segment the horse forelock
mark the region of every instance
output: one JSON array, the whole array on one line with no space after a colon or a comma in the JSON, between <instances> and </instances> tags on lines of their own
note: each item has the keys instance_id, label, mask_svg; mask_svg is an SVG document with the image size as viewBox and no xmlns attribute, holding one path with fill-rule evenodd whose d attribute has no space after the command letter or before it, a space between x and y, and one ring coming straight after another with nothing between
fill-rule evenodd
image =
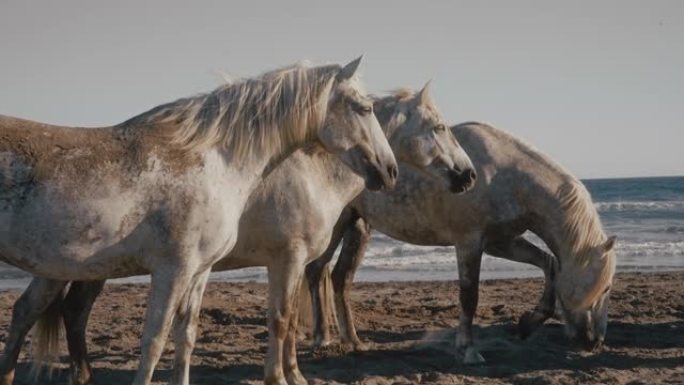
<instances>
[{"instance_id":1,"label":"horse forelock","mask_svg":"<svg viewBox=\"0 0 684 385\"><path fill-rule=\"evenodd\" d=\"M237 159L244 159L248 157L258 157L265 152L277 152L294 143L306 142L316 135L315 129L325 121L330 90L340 67L336 65L309 67L305 63L264 73L260 77L246 79L220 86L212 92L178 100L155 108L131 120L140 125L173 122L175 127L168 133L169 140L187 150L200 150L219 145Z\"/></svg>"},{"instance_id":2,"label":"horse forelock","mask_svg":"<svg viewBox=\"0 0 684 385\"><path fill-rule=\"evenodd\" d=\"M382 96L372 95L375 113L385 134L390 137L396 129L407 117L397 113L397 108L399 104L411 100L416 97L418 91L408 88L400 88L389 91L387 95ZM435 115L436 117L440 116L439 110L435 104L434 99L430 96L422 106L430 113Z\"/></svg>"}]
</instances>

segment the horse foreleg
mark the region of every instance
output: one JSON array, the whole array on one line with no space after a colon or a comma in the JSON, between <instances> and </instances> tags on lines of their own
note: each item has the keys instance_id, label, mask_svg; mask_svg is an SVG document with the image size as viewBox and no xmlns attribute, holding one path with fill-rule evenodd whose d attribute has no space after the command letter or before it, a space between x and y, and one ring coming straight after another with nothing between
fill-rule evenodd
<instances>
[{"instance_id":1,"label":"horse foreleg","mask_svg":"<svg viewBox=\"0 0 684 385\"><path fill-rule=\"evenodd\" d=\"M191 354L194 348L197 332L197 327L203 294L211 271L209 268L208 270L196 276L188 289L182 298L176 315L175 326L175 358L172 384L177 385L189 385L189 374Z\"/></svg>"},{"instance_id":2,"label":"horse foreleg","mask_svg":"<svg viewBox=\"0 0 684 385\"><path fill-rule=\"evenodd\" d=\"M296 293L292 296L291 303L291 308L292 308L287 335L284 342L283 355L283 365L287 383L290 385L306 385L308 383L301 373L298 367L297 356L297 335L299 315L298 307L299 303L299 297ZM297 287L301 286L301 281L304 277L300 277Z\"/></svg>"},{"instance_id":3,"label":"horse foreleg","mask_svg":"<svg viewBox=\"0 0 684 385\"><path fill-rule=\"evenodd\" d=\"M306 257L301 247L291 250L282 255L277 256L268 268L269 290L269 300L268 321L269 335L268 348L266 360L264 381L266 385L287 385L283 364L284 342L290 326L290 321L293 311L292 307L293 297L297 294L304 270ZM296 381L297 378L303 378L296 364L296 349L293 357L288 357L287 378Z\"/></svg>"},{"instance_id":4,"label":"horse foreleg","mask_svg":"<svg viewBox=\"0 0 684 385\"><path fill-rule=\"evenodd\" d=\"M169 269L152 272L151 287L141 343L141 353L140 364L132 385L149 385L156 365L159 360L164 348L175 312L181 298L185 294L189 287L193 276L193 272L181 267L177 267Z\"/></svg>"},{"instance_id":5,"label":"horse foreleg","mask_svg":"<svg viewBox=\"0 0 684 385\"><path fill-rule=\"evenodd\" d=\"M350 305L349 294L355 273L363 258L370 238L371 230L370 226L363 218L359 218L354 221L352 226L347 229L344 236L344 241L341 252L332 274L336 311L341 338L343 343L351 343L355 350L367 350L368 346L361 341L358 336L354 325L353 312Z\"/></svg>"},{"instance_id":6,"label":"horse foreleg","mask_svg":"<svg viewBox=\"0 0 684 385\"><path fill-rule=\"evenodd\" d=\"M103 289L105 281L78 281L72 283L64 300L62 310L66 331L66 335L70 357L71 385L87 385L93 383L92 372L87 356L86 329L90 313L97 297Z\"/></svg>"},{"instance_id":7,"label":"horse foreleg","mask_svg":"<svg viewBox=\"0 0 684 385\"><path fill-rule=\"evenodd\" d=\"M555 293L554 288L555 274L557 270L557 261L554 256L542 250L522 237L518 237L504 247L487 247L485 251L489 254L514 261L530 264L539 267L544 272L545 278L545 283L543 295L533 311L526 312L521 318L519 324L519 331L522 338L526 338L539 327L549 318L553 316L555 308Z\"/></svg>"},{"instance_id":8,"label":"horse foreleg","mask_svg":"<svg viewBox=\"0 0 684 385\"><path fill-rule=\"evenodd\" d=\"M459 294L461 309L459 324L459 329L456 344L457 348L463 355L463 362L466 364L472 364L483 363L484 359L475 348L472 332L472 325L478 302L479 288L479 282L482 254L482 250L479 239L457 243L456 248L458 265L459 283Z\"/></svg>"},{"instance_id":9,"label":"horse foreleg","mask_svg":"<svg viewBox=\"0 0 684 385\"><path fill-rule=\"evenodd\" d=\"M34 278L28 287L15 303L13 310L9 332L4 351L0 360L0 383L3 385L10 385L13 383L17 361L21 348L23 342L27 334L44 311L57 300L63 288L69 282L38 278Z\"/></svg>"}]
</instances>

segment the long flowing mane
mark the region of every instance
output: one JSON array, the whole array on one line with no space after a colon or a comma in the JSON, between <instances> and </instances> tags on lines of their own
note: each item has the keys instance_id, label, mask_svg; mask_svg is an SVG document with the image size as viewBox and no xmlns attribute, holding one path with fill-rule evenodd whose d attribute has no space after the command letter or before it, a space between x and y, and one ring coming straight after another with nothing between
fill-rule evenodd
<instances>
[{"instance_id":1,"label":"long flowing mane","mask_svg":"<svg viewBox=\"0 0 684 385\"><path fill-rule=\"evenodd\" d=\"M232 154L234 159L242 159L268 152L279 151L292 144L305 141L315 134L313 127L319 127L325 119L330 88L340 67L336 65L310 67L302 63L292 66L268 72L258 77L243 80L221 86L209 93L182 99L156 107L123 123L123 125L142 125L160 123L173 123L174 128L168 133L170 140L189 150L205 149L212 146L221 146Z\"/></svg>"},{"instance_id":2,"label":"long flowing mane","mask_svg":"<svg viewBox=\"0 0 684 385\"><path fill-rule=\"evenodd\" d=\"M558 190L558 197L560 202L561 208L565 215L563 225L570 253L577 256L581 264L586 264L589 253L587 253L589 248L597 246L606 240L606 237L601 224L599 216L593 204L589 193L581 182L573 178L560 186Z\"/></svg>"}]
</instances>

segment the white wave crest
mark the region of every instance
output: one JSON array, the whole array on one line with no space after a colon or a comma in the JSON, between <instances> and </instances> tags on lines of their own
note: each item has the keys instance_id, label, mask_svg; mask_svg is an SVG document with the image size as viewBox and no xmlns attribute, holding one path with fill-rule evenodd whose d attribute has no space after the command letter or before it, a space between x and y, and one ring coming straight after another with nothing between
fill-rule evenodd
<instances>
[{"instance_id":1,"label":"white wave crest","mask_svg":"<svg viewBox=\"0 0 684 385\"><path fill-rule=\"evenodd\" d=\"M417 246L392 240L390 244L384 242L371 244L362 265L366 268L375 269L404 270L428 271L451 270L455 269L457 262L454 247ZM673 241L641 241L635 242L625 241L619 242L617 247L618 265L647 264L651 263L684 267L684 241L675 240ZM483 261L482 270L523 270L532 268L529 266L487 256Z\"/></svg>"},{"instance_id":2,"label":"white wave crest","mask_svg":"<svg viewBox=\"0 0 684 385\"><path fill-rule=\"evenodd\" d=\"M633 211L670 211L674 210L679 211L684 211L684 201L617 201L613 202L595 202L596 209L600 212Z\"/></svg>"},{"instance_id":3,"label":"white wave crest","mask_svg":"<svg viewBox=\"0 0 684 385\"><path fill-rule=\"evenodd\" d=\"M653 256L658 257L684 257L684 241L664 242L646 241L648 242L632 243L622 243L618 242L617 251L618 255L618 259L622 256L626 256L649 257Z\"/></svg>"}]
</instances>

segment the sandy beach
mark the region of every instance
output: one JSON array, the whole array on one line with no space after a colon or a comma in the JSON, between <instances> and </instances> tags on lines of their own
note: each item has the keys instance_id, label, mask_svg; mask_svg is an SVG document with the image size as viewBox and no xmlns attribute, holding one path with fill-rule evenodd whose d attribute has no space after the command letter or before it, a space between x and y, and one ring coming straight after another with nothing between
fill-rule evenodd
<instances>
[{"instance_id":1,"label":"sandy beach","mask_svg":"<svg viewBox=\"0 0 684 385\"><path fill-rule=\"evenodd\" d=\"M300 341L299 364L311 384L580 384L684 384L684 272L662 273L623 273L616 276L610 311L610 321L606 344L600 351L590 354L574 348L564 336L561 324L553 319L529 339L522 342L514 333L514 327L521 314L533 306L541 292L541 279L490 280L482 283L479 309L477 315L482 352L488 364L477 366L463 366L452 354L459 309L456 302L458 291L456 282L415 282L357 283L352 294L360 337L371 344L367 352L351 352L338 344L313 352L309 347L309 341ZM201 316L201 330L193 357L191 376L192 384L261 384L263 358L266 350L267 329L265 320L266 286L260 283L210 283L205 296ZM130 383L137 365L139 338L143 322L147 285L108 285L95 306L88 332L89 344L97 385L116 385ZM3 344L17 290L0 293L0 320ZM166 383L169 379L174 347L170 342L155 375L155 384ZM17 384L31 384L26 344L17 375ZM67 384L66 364L60 364L61 370L55 372L51 380L41 379L39 384Z\"/></svg>"}]
</instances>

